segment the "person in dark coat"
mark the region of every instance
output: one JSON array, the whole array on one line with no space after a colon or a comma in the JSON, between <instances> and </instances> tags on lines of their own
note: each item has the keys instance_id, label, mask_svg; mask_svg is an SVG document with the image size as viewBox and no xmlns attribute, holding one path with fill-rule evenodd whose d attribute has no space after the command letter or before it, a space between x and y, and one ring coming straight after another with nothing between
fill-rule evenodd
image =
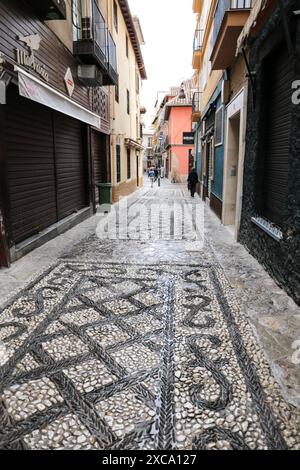
<instances>
[{"instance_id":1,"label":"person in dark coat","mask_svg":"<svg viewBox=\"0 0 300 470\"><path fill-rule=\"evenodd\" d=\"M199 180L198 181L198 176L197 172L195 168L193 168L190 173L188 179L188 186L191 193L191 195L193 198L196 191L196 186Z\"/></svg>"}]
</instances>

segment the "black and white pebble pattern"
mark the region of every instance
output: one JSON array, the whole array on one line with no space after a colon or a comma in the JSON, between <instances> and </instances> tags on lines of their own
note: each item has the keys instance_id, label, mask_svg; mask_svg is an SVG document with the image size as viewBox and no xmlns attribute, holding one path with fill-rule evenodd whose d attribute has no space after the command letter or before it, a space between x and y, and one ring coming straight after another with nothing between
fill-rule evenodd
<instances>
[{"instance_id":1,"label":"black and white pebble pattern","mask_svg":"<svg viewBox=\"0 0 300 470\"><path fill-rule=\"evenodd\" d=\"M1 389L0 448L61 449L218 449L300 449L300 439L295 410L285 403L249 325L240 312L222 271L217 267L208 263L201 265L130 265L66 260L61 262L28 286L1 312L0 335L0 384Z\"/></svg>"}]
</instances>

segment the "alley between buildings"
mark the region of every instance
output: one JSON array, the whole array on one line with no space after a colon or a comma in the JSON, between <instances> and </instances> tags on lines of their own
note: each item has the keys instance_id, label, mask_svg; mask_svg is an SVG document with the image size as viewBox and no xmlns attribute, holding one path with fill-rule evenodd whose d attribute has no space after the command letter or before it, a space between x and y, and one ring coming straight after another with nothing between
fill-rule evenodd
<instances>
[{"instance_id":1,"label":"alley between buildings","mask_svg":"<svg viewBox=\"0 0 300 470\"><path fill-rule=\"evenodd\" d=\"M160 218L161 230L156 240L143 239L138 225L135 239L99 239L99 221L113 216L98 214L18 261L10 269L0 272L1 308L1 408L0 445L1 449L150 449L299 449L299 373L291 358L294 352L292 345L300 334L299 309L285 292L281 291L260 265L231 236L197 195L193 201L184 185L172 184L166 180L152 189L147 179L144 186L127 199L132 215L136 206L146 221L146 232L151 230L150 209L177 204L192 217L194 210L204 211L204 229L201 239L193 239L185 232L181 239L174 240L174 219L171 214L172 231L168 234L164 218ZM134 215L128 217L128 225L134 222Z\"/></svg>"}]
</instances>

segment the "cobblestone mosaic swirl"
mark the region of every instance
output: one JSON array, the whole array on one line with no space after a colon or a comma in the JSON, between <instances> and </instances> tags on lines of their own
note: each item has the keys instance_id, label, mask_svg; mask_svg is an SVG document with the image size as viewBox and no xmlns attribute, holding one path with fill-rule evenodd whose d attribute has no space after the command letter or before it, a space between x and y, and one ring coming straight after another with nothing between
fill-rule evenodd
<instances>
[{"instance_id":1,"label":"cobblestone mosaic swirl","mask_svg":"<svg viewBox=\"0 0 300 470\"><path fill-rule=\"evenodd\" d=\"M221 270L207 263L201 265L127 265L116 263L79 262L69 260L61 262L29 285L1 312L0 339L5 346L5 359L0 368L1 397L0 408L0 449L97 449L150 450L185 449L300 449L300 439L292 408L284 402L263 355L247 322L241 315Z\"/></svg>"}]
</instances>

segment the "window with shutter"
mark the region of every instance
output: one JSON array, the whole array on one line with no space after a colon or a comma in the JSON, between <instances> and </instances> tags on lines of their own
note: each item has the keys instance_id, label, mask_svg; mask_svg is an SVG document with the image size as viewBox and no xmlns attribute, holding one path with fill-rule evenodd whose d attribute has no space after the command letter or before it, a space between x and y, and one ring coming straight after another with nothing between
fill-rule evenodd
<instances>
[{"instance_id":1,"label":"window with shutter","mask_svg":"<svg viewBox=\"0 0 300 470\"><path fill-rule=\"evenodd\" d=\"M129 146L127 149L127 179L130 179L131 177L131 151Z\"/></svg>"},{"instance_id":2,"label":"window with shutter","mask_svg":"<svg viewBox=\"0 0 300 470\"><path fill-rule=\"evenodd\" d=\"M117 182L118 184L121 180L121 149L120 145L117 145L116 148L116 170Z\"/></svg>"},{"instance_id":3,"label":"window with shutter","mask_svg":"<svg viewBox=\"0 0 300 470\"><path fill-rule=\"evenodd\" d=\"M262 206L261 207L262 215L281 228L284 222L287 200L288 174L289 166L289 149L291 122L291 113L292 109L291 98L291 85L294 78L293 67L293 61L289 56L286 46L284 45L272 55L265 65L266 80L265 82L266 104L267 102L265 121L266 128L263 175Z\"/></svg>"},{"instance_id":4,"label":"window with shutter","mask_svg":"<svg viewBox=\"0 0 300 470\"><path fill-rule=\"evenodd\" d=\"M113 8L114 18L114 26L116 31L118 32L118 7L116 1L114 0Z\"/></svg>"},{"instance_id":5,"label":"window with shutter","mask_svg":"<svg viewBox=\"0 0 300 470\"><path fill-rule=\"evenodd\" d=\"M222 106L216 111L215 118L215 146L220 145L223 143L223 106Z\"/></svg>"}]
</instances>

